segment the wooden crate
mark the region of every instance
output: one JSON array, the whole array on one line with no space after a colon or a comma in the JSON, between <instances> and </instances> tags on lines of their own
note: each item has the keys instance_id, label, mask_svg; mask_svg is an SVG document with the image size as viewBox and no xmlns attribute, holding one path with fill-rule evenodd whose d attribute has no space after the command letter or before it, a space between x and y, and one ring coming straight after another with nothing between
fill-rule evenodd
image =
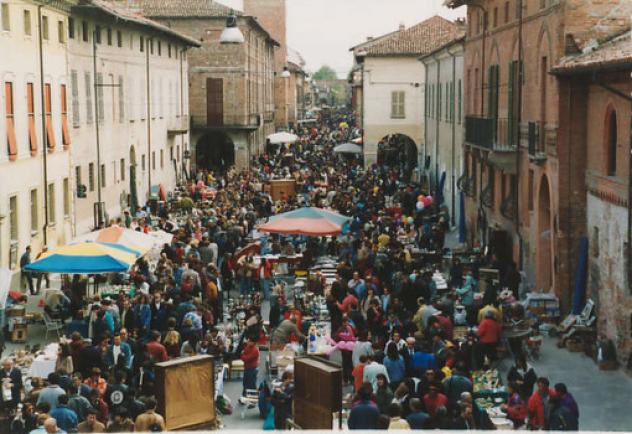
<instances>
[{"instance_id":1,"label":"wooden crate","mask_svg":"<svg viewBox=\"0 0 632 434\"><path fill-rule=\"evenodd\" d=\"M294 196L295 192L296 184L294 180L270 180L270 194L273 201L283 200L282 199L285 194L288 198Z\"/></svg>"}]
</instances>

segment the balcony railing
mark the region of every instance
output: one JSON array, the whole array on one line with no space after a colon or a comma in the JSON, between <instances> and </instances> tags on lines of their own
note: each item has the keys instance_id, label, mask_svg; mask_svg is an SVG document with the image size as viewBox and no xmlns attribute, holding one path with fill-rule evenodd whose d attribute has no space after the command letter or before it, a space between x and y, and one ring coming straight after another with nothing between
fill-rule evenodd
<instances>
[{"instance_id":1,"label":"balcony railing","mask_svg":"<svg viewBox=\"0 0 632 434\"><path fill-rule=\"evenodd\" d=\"M530 121L528 124L528 151L529 157L533 160L546 160L546 139L545 124L540 121Z\"/></svg>"},{"instance_id":2,"label":"balcony railing","mask_svg":"<svg viewBox=\"0 0 632 434\"><path fill-rule=\"evenodd\" d=\"M504 198L501 204L500 209L501 214L508 219L512 220L515 216L515 196L513 193L508 196Z\"/></svg>"},{"instance_id":3,"label":"balcony railing","mask_svg":"<svg viewBox=\"0 0 632 434\"><path fill-rule=\"evenodd\" d=\"M175 117L170 119L168 123L167 131L169 135L186 134L189 130L189 119L188 115L180 115L179 117Z\"/></svg>"},{"instance_id":4,"label":"balcony railing","mask_svg":"<svg viewBox=\"0 0 632 434\"><path fill-rule=\"evenodd\" d=\"M478 147L490 150L502 152L510 152L515 150L515 124L506 118L496 118L468 115L465 119L465 130L466 142Z\"/></svg>"},{"instance_id":5,"label":"balcony railing","mask_svg":"<svg viewBox=\"0 0 632 434\"><path fill-rule=\"evenodd\" d=\"M488 184L483 190L481 193L481 199L480 197L481 202L484 206L489 208L493 208L494 204L494 188L492 184Z\"/></svg>"},{"instance_id":6,"label":"balcony railing","mask_svg":"<svg viewBox=\"0 0 632 434\"><path fill-rule=\"evenodd\" d=\"M207 116L193 115L191 117L191 125L193 128L204 129L210 128L211 129L239 129L254 130L258 128L263 122L262 116L257 114L243 115L234 115L224 114L222 123L209 123Z\"/></svg>"}]
</instances>

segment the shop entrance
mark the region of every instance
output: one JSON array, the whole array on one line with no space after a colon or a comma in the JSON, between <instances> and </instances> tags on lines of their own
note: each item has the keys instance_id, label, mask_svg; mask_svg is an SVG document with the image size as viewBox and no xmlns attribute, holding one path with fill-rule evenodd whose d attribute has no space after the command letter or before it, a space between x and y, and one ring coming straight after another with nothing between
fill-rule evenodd
<instances>
[{"instance_id":1,"label":"shop entrance","mask_svg":"<svg viewBox=\"0 0 632 434\"><path fill-rule=\"evenodd\" d=\"M548 179L545 174L542 179L539 190L538 209L538 228L537 259L537 287L544 289L545 293L553 287L553 269L552 258L553 238L551 218L551 203L549 185Z\"/></svg>"},{"instance_id":2,"label":"shop entrance","mask_svg":"<svg viewBox=\"0 0 632 434\"><path fill-rule=\"evenodd\" d=\"M399 168L404 175L406 179L410 179L412 172L417 165L418 159L418 154L417 147L413 139L406 135L402 134L391 134L384 137L378 144L377 161L379 165L385 165L392 168Z\"/></svg>"}]
</instances>

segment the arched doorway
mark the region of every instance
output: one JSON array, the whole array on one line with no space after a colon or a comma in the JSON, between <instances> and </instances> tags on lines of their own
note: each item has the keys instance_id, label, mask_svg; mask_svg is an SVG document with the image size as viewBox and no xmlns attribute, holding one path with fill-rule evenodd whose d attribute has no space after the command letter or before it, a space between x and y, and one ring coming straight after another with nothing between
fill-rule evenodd
<instances>
[{"instance_id":1,"label":"arched doorway","mask_svg":"<svg viewBox=\"0 0 632 434\"><path fill-rule=\"evenodd\" d=\"M413 169L417 167L418 157L417 147L413 139L406 135L402 134L390 134L383 138L378 144L378 148L377 159L378 165L384 165L393 168L399 168L406 179L410 179Z\"/></svg>"},{"instance_id":2,"label":"arched doorway","mask_svg":"<svg viewBox=\"0 0 632 434\"><path fill-rule=\"evenodd\" d=\"M208 169L220 172L224 172L235 164L235 149L234 144L229 136L222 132L211 132L201 137L196 144L196 164L198 169Z\"/></svg>"},{"instance_id":3,"label":"arched doorway","mask_svg":"<svg viewBox=\"0 0 632 434\"><path fill-rule=\"evenodd\" d=\"M551 216L551 202L548 178L544 175L540 184L538 204L538 235L536 256L537 258L537 281L538 289L542 288L546 292L550 290L553 285L552 255L553 245L553 238Z\"/></svg>"},{"instance_id":4,"label":"arched doorway","mask_svg":"<svg viewBox=\"0 0 632 434\"><path fill-rule=\"evenodd\" d=\"M134 146L133 145L130 147L129 162L129 171L130 193L130 197L128 202L131 209L131 214L134 216L138 208L138 199L136 181L136 155Z\"/></svg>"}]
</instances>

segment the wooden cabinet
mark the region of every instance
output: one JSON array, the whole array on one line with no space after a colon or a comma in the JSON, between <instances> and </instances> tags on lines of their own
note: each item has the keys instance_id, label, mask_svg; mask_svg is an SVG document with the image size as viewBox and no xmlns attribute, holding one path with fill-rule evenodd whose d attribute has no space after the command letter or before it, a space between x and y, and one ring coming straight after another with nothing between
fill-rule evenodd
<instances>
[{"instance_id":1,"label":"wooden cabinet","mask_svg":"<svg viewBox=\"0 0 632 434\"><path fill-rule=\"evenodd\" d=\"M201 355L190 357L180 358L156 364L156 396L158 405L157 412L164 416L167 430L174 430L195 427L207 426L216 419L214 396L214 372L213 357Z\"/></svg>"},{"instance_id":2,"label":"wooden cabinet","mask_svg":"<svg viewBox=\"0 0 632 434\"><path fill-rule=\"evenodd\" d=\"M294 422L303 429L332 429L333 413L342 411L342 369L338 364L322 359L308 356L296 358L294 363L295 377L294 412Z\"/></svg>"}]
</instances>

